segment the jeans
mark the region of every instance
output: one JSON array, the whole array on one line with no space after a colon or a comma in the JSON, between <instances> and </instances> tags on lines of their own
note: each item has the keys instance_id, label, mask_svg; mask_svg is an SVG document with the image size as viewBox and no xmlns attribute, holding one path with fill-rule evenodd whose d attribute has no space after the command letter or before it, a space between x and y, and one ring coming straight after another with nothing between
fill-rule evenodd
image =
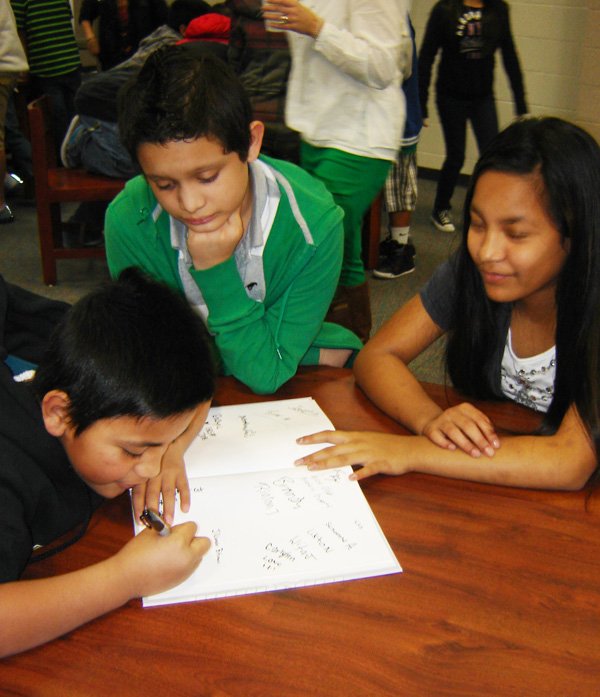
<instances>
[{"instance_id":1,"label":"jeans","mask_svg":"<svg viewBox=\"0 0 600 697\"><path fill-rule=\"evenodd\" d=\"M100 174L111 177L128 179L140 173L139 167L133 163L127 151L120 142L117 124L88 116L81 115L78 127L69 140L66 153L69 166L74 167L82 167L92 173Z\"/></svg>"},{"instance_id":2,"label":"jeans","mask_svg":"<svg viewBox=\"0 0 600 697\"><path fill-rule=\"evenodd\" d=\"M13 97L12 94L8 102L5 126L5 141L6 149L11 155L11 171L14 171L23 178L32 179L33 173L31 145L21 130L18 119Z\"/></svg>"},{"instance_id":3,"label":"jeans","mask_svg":"<svg viewBox=\"0 0 600 697\"><path fill-rule=\"evenodd\" d=\"M69 167L81 167L90 172L116 178L128 179L140 173L139 167L133 163L127 151L120 142L117 124L88 116L81 115L77 126L70 136L66 145L66 161ZM82 202L68 221L72 223L84 224L89 231L83 234L91 234L93 241L99 231L103 229L104 217L108 202ZM90 241L84 238L83 245ZM81 245L81 239L76 243Z\"/></svg>"},{"instance_id":4,"label":"jeans","mask_svg":"<svg viewBox=\"0 0 600 697\"><path fill-rule=\"evenodd\" d=\"M32 86L36 96L47 94L50 98L53 120L55 144L58 152L65 134L72 119L75 114L75 107L74 102L75 94L81 83L81 74L79 69L66 74L52 77L46 77L32 76Z\"/></svg>"},{"instance_id":5,"label":"jeans","mask_svg":"<svg viewBox=\"0 0 600 697\"><path fill-rule=\"evenodd\" d=\"M459 99L446 95L437 95L437 106L445 141L446 155L439 177L434 207L434 211L447 210L451 208L451 199L465 159L467 121L471 122L480 153L498 132L498 122L494 99L493 95L480 99Z\"/></svg>"}]
</instances>

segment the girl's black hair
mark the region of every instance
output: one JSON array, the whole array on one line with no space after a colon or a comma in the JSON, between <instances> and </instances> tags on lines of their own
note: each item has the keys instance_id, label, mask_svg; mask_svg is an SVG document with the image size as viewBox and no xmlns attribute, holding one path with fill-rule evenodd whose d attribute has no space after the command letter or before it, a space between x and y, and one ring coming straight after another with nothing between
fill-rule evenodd
<instances>
[{"instance_id":1,"label":"girl's black hair","mask_svg":"<svg viewBox=\"0 0 600 697\"><path fill-rule=\"evenodd\" d=\"M165 418L190 410L212 398L215 385L215 371L209 335L201 319L181 296L166 286L150 279L134 268L123 270L118 280L103 285L73 305L53 332L48 349L35 375L33 385L39 399L52 390L63 390L70 399L69 417L78 435L98 420L121 416Z\"/></svg>"},{"instance_id":2,"label":"girl's black hair","mask_svg":"<svg viewBox=\"0 0 600 697\"><path fill-rule=\"evenodd\" d=\"M472 199L478 179L484 172L495 171L523 175L537 174L541 179L542 201L564 240L569 239L569 252L557 282L556 376L553 400L544 420L544 431L551 433L557 430L569 406L574 403L598 453L600 441L600 148L588 133L571 123L552 117L519 119L499 134L486 149L475 166L465 200L463 234L457 260L459 282L454 311L455 326L449 336L446 359L448 372L455 386L466 393L479 398L499 398L499 384L490 382L498 368L494 361L495 348L506 339L499 335L501 323L498 318L504 307L488 299L479 273L468 251L467 244Z\"/></svg>"},{"instance_id":3,"label":"girl's black hair","mask_svg":"<svg viewBox=\"0 0 600 697\"><path fill-rule=\"evenodd\" d=\"M137 161L137 148L144 143L164 144L170 141L194 140L200 137L218 141L226 153L236 152L243 162L247 159L250 143L251 105L239 79L224 61L209 52L199 54L183 45L170 45L158 49L149 56L138 75L125 84L119 95L119 130L121 141L133 160Z\"/></svg>"}]
</instances>

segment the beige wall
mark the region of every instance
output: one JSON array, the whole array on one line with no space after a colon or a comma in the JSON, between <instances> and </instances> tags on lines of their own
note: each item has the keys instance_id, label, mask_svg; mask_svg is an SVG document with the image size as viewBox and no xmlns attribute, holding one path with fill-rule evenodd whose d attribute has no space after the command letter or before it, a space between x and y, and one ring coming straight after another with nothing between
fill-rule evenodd
<instances>
[{"instance_id":1,"label":"beige wall","mask_svg":"<svg viewBox=\"0 0 600 697\"><path fill-rule=\"evenodd\" d=\"M514 39L520 58L530 112L537 115L555 115L575 122L590 131L600 142L600 0L510 0L511 22ZM444 146L434 101L434 89L430 89L429 127L424 129L419 147L419 165L440 169L444 157ZM506 126L514 116L513 97L498 53L495 88L500 124ZM436 0L413 0L411 14L419 45L429 13ZM469 131L467 157L463 172L470 172L477 157L477 151L472 133Z\"/></svg>"}]
</instances>

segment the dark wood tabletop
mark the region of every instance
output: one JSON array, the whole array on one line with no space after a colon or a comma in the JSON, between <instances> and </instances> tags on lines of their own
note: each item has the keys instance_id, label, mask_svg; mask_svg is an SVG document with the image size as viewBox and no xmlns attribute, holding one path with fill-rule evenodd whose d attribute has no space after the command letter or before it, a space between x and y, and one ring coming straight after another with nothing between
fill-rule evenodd
<instances>
[{"instance_id":1,"label":"dark wood tabletop","mask_svg":"<svg viewBox=\"0 0 600 697\"><path fill-rule=\"evenodd\" d=\"M55 697L152 695L225 697L391 695L483 697L488 696L600 696L600 495L520 490L413 474L400 477L376 476L360 484L405 573L291 590L144 609L137 600L53 642L0 662L0 695ZM350 371L326 368L304 369L274 396L258 397L230 377L221 381L215 401L218 405L312 395L338 428L402 432L401 428L373 406L355 385ZM126 495L102 505L84 538L62 554L29 567L27 578L53 575L88 565L117 551L132 534L130 503ZM539 421L531 412L508 403L479 404L501 430L524 432L534 430ZM441 404L459 400L455 392L427 384L428 393Z\"/></svg>"}]
</instances>

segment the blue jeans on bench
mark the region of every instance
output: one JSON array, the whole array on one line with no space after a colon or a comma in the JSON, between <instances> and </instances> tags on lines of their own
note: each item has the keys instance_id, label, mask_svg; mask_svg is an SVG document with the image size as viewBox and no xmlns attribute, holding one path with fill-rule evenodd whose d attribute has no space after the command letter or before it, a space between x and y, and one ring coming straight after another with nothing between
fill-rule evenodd
<instances>
[{"instance_id":1,"label":"blue jeans on bench","mask_svg":"<svg viewBox=\"0 0 600 697\"><path fill-rule=\"evenodd\" d=\"M140 173L139 167L133 163L127 151L120 142L117 124L88 116L82 114L75 129L71 132L65 145L66 164L72 168L82 167L91 173L117 178L129 179Z\"/></svg>"}]
</instances>

